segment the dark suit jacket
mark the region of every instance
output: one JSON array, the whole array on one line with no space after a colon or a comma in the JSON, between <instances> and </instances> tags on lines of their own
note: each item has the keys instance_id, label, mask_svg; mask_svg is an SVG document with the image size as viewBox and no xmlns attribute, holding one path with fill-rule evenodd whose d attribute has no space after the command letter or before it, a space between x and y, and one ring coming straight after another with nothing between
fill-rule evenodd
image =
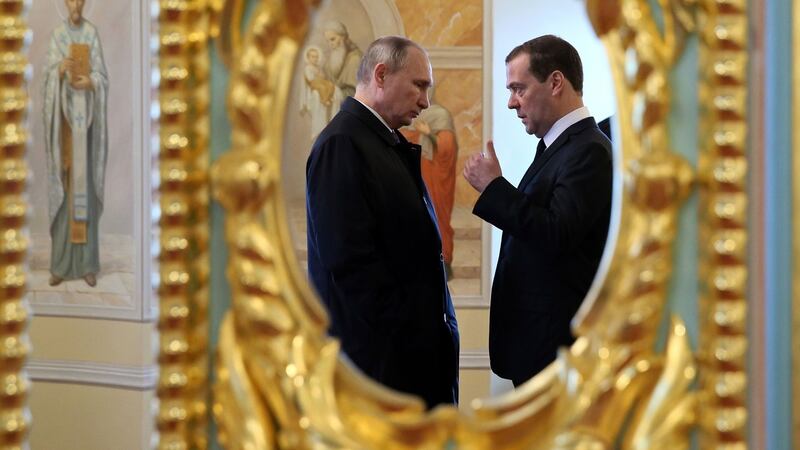
<instances>
[{"instance_id":1,"label":"dark suit jacket","mask_svg":"<svg viewBox=\"0 0 800 450\"><path fill-rule=\"evenodd\" d=\"M459 335L452 302L446 282L441 245L433 208L421 176L419 146L408 143L400 133L392 133L364 105L348 97L339 112L316 140L307 163L308 260L310 276L331 316L330 334L340 338L344 351L359 368L377 381L398 390L422 396L428 406L457 402Z\"/></svg>"},{"instance_id":2,"label":"dark suit jacket","mask_svg":"<svg viewBox=\"0 0 800 450\"><path fill-rule=\"evenodd\" d=\"M593 118L586 118L566 129L541 156L532 163L517 188L501 177L492 181L477 200L473 213L504 231L492 289L490 316L490 356L492 371L519 384L533 376L554 360L559 346L571 344L574 340L570 330L570 322L586 294L594 277L606 241L609 223L612 183L611 143L599 130Z\"/></svg>"},{"instance_id":3,"label":"dark suit jacket","mask_svg":"<svg viewBox=\"0 0 800 450\"><path fill-rule=\"evenodd\" d=\"M598 127L606 136L609 140L612 140L611 129L611 124L612 116L610 116L602 120L598 123Z\"/></svg>"}]
</instances>

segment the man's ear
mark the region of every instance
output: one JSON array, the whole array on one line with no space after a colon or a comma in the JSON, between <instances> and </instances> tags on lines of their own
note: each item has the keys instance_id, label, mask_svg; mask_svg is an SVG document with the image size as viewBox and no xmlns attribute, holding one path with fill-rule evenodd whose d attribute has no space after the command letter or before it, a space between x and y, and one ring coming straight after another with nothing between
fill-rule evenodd
<instances>
[{"instance_id":1,"label":"man's ear","mask_svg":"<svg viewBox=\"0 0 800 450\"><path fill-rule=\"evenodd\" d=\"M373 77L378 87L382 88L384 87L385 77L387 73L387 69L386 64L380 63L375 66L373 73Z\"/></svg>"},{"instance_id":2,"label":"man's ear","mask_svg":"<svg viewBox=\"0 0 800 450\"><path fill-rule=\"evenodd\" d=\"M560 94L563 90L567 81L562 72L558 70L556 70L550 74L551 82L551 86L552 94L556 95Z\"/></svg>"}]
</instances>

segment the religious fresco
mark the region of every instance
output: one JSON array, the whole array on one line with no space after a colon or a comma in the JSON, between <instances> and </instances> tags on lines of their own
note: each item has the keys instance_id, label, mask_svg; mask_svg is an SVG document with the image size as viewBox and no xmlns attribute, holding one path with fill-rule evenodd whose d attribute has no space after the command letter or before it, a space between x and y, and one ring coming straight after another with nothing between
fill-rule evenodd
<instances>
[{"instance_id":1,"label":"religious fresco","mask_svg":"<svg viewBox=\"0 0 800 450\"><path fill-rule=\"evenodd\" d=\"M322 34L327 44L325 52L318 45L309 45L304 53L303 81L305 86L301 89L301 114L309 118L310 136L312 143L319 133L337 112L345 97L355 95L356 73L363 51L350 37L349 30L343 22L332 20L323 25Z\"/></svg>"},{"instance_id":2,"label":"religious fresco","mask_svg":"<svg viewBox=\"0 0 800 450\"><path fill-rule=\"evenodd\" d=\"M458 143L452 113L446 108L436 102L433 94L434 90L431 94L430 106L417 116L409 127L404 127L401 131L408 140L422 147L421 172L436 212L439 230L442 240L444 260L448 279L453 279L455 274L453 270L454 232L452 225L452 217L455 195L457 169Z\"/></svg>"},{"instance_id":3,"label":"religious fresco","mask_svg":"<svg viewBox=\"0 0 800 450\"><path fill-rule=\"evenodd\" d=\"M139 67L140 47L138 36L141 19L129 2L99 2L95 0L51 0L32 3L30 12L33 35L30 57L34 70L30 90L32 104L30 124L34 137L28 159L36 180L30 187L29 195L34 206L30 220L31 248L29 260L31 270L30 299L36 314L121 317L127 314L136 315L137 259L143 252L137 249L137 233L142 233L142 200L145 195L143 171L144 137L141 99L146 98L140 81L147 78L130 67Z\"/></svg>"},{"instance_id":4,"label":"religious fresco","mask_svg":"<svg viewBox=\"0 0 800 450\"><path fill-rule=\"evenodd\" d=\"M45 74L43 112L45 132L44 138L47 158L48 206L49 212L51 244L49 286L56 286L67 280L83 279L89 287L95 287L100 269L98 227L103 207L106 162L108 149L106 109L109 85L100 38L96 27L83 17L84 0L66 0L67 18L50 34L44 70Z\"/></svg>"}]
</instances>

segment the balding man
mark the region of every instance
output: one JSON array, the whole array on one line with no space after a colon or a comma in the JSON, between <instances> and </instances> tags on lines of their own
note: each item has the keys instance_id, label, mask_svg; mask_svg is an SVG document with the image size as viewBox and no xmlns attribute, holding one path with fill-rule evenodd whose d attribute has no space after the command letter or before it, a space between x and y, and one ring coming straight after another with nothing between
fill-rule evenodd
<instances>
[{"instance_id":1,"label":"balding man","mask_svg":"<svg viewBox=\"0 0 800 450\"><path fill-rule=\"evenodd\" d=\"M357 81L356 76L360 61L362 57L362 52L354 42L350 40L348 31L346 27L343 23L336 21L330 21L324 26L323 30L325 39L328 44L330 51L324 65L324 70L326 77L334 82L341 92L342 97L351 96L355 93Z\"/></svg>"},{"instance_id":2,"label":"balding man","mask_svg":"<svg viewBox=\"0 0 800 450\"><path fill-rule=\"evenodd\" d=\"M316 140L307 164L308 259L310 277L330 313L330 333L340 338L344 351L361 370L379 382L401 391L421 396L428 407L457 403L459 334L453 306L446 282L441 240L438 232L435 213L420 172L420 147L410 143L396 130L410 123L429 104L428 90L432 83L432 72L426 52L416 43L402 37L384 37L371 43L360 63L355 96L345 99L340 110Z\"/></svg>"}]
</instances>

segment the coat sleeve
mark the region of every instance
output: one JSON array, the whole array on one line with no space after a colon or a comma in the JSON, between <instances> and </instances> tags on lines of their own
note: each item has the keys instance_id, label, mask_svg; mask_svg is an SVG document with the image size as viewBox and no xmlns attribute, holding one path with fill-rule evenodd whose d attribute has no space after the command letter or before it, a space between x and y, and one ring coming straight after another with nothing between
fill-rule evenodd
<instances>
[{"instance_id":1,"label":"coat sleeve","mask_svg":"<svg viewBox=\"0 0 800 450\"><path fill-rule=\"evenodd\" d=\"M571 250L582 241L591 227L596 226L598 218L606 211L611 200L612 178L612 166L609 152L599 143L590 143L570 151L570 155L558 169L550 201L521 192L502 177L493 180L479 197L473 211L478 216L535 249L551 255L562 254Z\"/></svg>"},{"instance_id":2,"label":"coat sleeve","mask_svg":"<svg viewBox=\"0 0 800 450\"><path fill-rule=\"evenodd\" d=\"M378 246L378 219L375 212L375 201L368 191L368 178L362 157L348 136L333 136L314 149L307 165L307 208L309 219L309 252L313 251L326 272L330 274L333 288L344 301L367 312L374 317L389 316L396 318L403 315L404 286L395 279L389 266L387 257Z\"/></svg>"}]
</instances>

